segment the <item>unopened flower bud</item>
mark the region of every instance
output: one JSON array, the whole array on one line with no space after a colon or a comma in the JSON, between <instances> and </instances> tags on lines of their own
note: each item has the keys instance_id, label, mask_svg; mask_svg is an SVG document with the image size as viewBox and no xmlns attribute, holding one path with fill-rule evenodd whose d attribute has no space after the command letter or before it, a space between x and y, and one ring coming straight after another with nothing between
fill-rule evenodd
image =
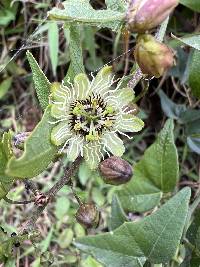
<instances>
[{"instance_id":1,"label":"unopened flower bud","mask_svg":"<svg viewBox=\"0 0 200 267\"><path fill-rule=\"evenodd\" d=\"M93 203L82 203L79 208L76 214L76 219L83 227L88 228L97 227L97 226L99 222L99 216L100 218L99 212L96 207Z\"/></svg>"},{"instance_id":2,"label":"unopened flower bud","mask_svg":"<svg viewBox=\"0 0 200 267\"><path fill-rule=\"evenodd\" d=\"M106 182L104 183L115 185L120 185L126 183L131 179L132 175L133 174L131 165L126 161L118 157L114 156L111 157L101 162L100 167L99 165L100 173L102 174L103 180Z\"/></svg>"},{"instance_id":3,"label":"unopened flower bud","mask_svg":"<svg viewBox=\"0 0 200 267\"><path fill-rule=\"evenodd\" d=\"M147 31L156 27L164 21L178 4L178 0L131 0L130 3L127 13L127 20L130 31L134 31L139 33L143 33Z\"/></svg>"},{"instance_id":4,"label":"unopened flower bud","mask_svg":"<svg viewBox=\"0 0 200 267\"><path fill-rule=\"evenodd\" d=\"M134 53L135 59L144 75L145 74L158 78L164 74L168 69L174 65L174 57L173 52L169 47L162 43L161 43L155 39L152 35L147 34L143 34L138 37L137 42Z\"/></svg>"}]
</instances>

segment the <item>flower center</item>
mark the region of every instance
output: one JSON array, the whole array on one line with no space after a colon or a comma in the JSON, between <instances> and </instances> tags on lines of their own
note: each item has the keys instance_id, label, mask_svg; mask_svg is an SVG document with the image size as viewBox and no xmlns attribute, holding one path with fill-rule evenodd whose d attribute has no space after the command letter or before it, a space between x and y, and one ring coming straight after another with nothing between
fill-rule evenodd
<instances>
[{"instance_id":1,"label":"flower center","mask_svg":"<svg viewBox=\"0 0 200 267\"><path fill-rule=\"evenodd\" d=\"M71 131L72 129L75 133L83 135L87 141L95 141L99 140L100 136L105 129L112 129L115 118L116 113L112 106L107 105L99 95L94 95L94 94L84 100L77 100L72 103L70 107L70 113L71 117L70 122Z\"/></svg>"}]
</instances>

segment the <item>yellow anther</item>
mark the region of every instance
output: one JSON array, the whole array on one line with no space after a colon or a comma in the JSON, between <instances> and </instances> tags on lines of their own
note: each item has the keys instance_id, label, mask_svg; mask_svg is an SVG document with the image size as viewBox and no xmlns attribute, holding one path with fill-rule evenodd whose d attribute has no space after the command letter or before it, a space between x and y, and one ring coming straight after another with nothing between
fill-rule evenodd
<instances>
[{"instance_id":1,"label":"yellow anther","mask_svg":"<svg viewBox=\"0 0 200 267\"><path fill-rule=\"evenodd\" d=\"M79 131L82 127L81 128L81 123L76 123L74 126L74 130Z\"/></svg>"},{"instance_id":2,"label":"yellow anther","mask_svg":"<svg viewBox=\"0 0 200 267\"><path fill-rule=\"evenodd\" d=\"M113 123L111 120L107 119L104 123L104 124L106 127L110 127L114 124Z\"/></svg>"},{"instance_id":3,"label":"yellow anther","mask_svg":"<svg viewBox=\"0 0 200 267\"><path fill-rule=\"evenodd\" d=\"M96 108L98 104L98 101L95 99L94 99L91 101L92 103L93 108Z\"/></svg>"}]
</instances>

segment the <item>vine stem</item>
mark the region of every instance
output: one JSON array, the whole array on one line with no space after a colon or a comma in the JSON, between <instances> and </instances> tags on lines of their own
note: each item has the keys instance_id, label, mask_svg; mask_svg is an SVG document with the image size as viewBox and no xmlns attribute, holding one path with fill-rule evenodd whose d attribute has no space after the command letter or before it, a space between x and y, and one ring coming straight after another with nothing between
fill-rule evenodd
<instances>
[{"instance_id":1,"label":"vine stem","mask_svg":"<svg viewBox=\"0 0 200 267\"><path fill-rule=\"evenodd\" d=\"M80 165L82 161L82 157L79 156L71 165L65 172L64 176L46 193L46 198L47 196L48 201L43 204L45 205L40 206L36 206L32 213L32 215L21 227L19 231L20 234L24 234L28 232L33 229L37 220L44 210L48 204L49 202L58 192L64 185L69 184L70 181L72 176L73 176ZM35 185L32 182L28 181L28 184L31 190L37 190Z\"/></svg>"},{"instance_id":2,"label":"vine stem","mask_svg":"<svg viewBox=\"0 0 200 267\"><path fill-rule=\"evenodd\" d=\"M27 200L23 201L15 201L10 199L6 197L2 198L8 203L10 204L23 205L28 204L34 202L34 199Z\"/></svg>"}]
</instances>

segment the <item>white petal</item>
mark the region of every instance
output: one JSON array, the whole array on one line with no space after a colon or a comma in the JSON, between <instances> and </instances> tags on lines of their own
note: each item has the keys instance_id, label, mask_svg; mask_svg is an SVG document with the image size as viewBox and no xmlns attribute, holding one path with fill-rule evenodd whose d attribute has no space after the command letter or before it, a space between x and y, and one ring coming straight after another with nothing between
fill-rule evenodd
<instances>
[{"instance_id":1,"label":"white petal","mask_svg":"<svg viewBox=\"0 0 200 267\"><path fill-rule=\"evenodd\" d=\"M86 74L81 73L76 76L75 75L74 82L74 86L76 93L77 99L84 99L88 97L90 93L91 89L90 91L90 84L89 80L86 75Z\"/></svg>"},{"instance_id":2,"label":"white petal","mask_svg":"<svg viewBox=\"0 0 200 267\"><path fill-rule=\"evenodd\" d=\"M83 137L79 136L75 136L69 143L69 145L67 149L67 158L71 161L75 161L75 159L80 155L78 154L82 154L83 157L83 145L84 141Z\"/></svg>"},{"instance_id":3,"label":"white petal","mask_svg":"<svg viewBox=\"0 0 200 267\"><path fill-rule=\"evenodd\" d=\"M94 169L98 167L99 162L100 162L103 155L101 152L101 145L98 143L94 141L95 142L90 142L84 145L84 158L86 162L90 169Z\"/></svg>"},{"instance_id":4,"label":"white petal","mask_svg":"<svg viewBox=\"0 0 200 267\"><path fill-rule=\"evenodd\" d=\"M141 131L144 126L144 122L139 118L133 115L129 114L124 114L119 117L116 123L116 129L123 132L137 132Z\"/></svg>"},{"instance_id":5,"label":"white petal","mask_svg":"<svg viewBox=\"0 0 200 267\"><path fill-rule=\"evenodd\" d=\"M65 143L65 141L71 137L72 136L72 132L71 134L70 129L68 123L64 122L59 123L57 126L56 125L53 129L51 133L51 140L54 145L59 146Z\"/></svg>"},{"instance_id":6,"label":"white petal","mask_svg":"<svg viewBox=\"0 0 200 267\"><path fill-rule=\"evenodd\" d=\"M114 77L112 73L112 67L110 66L105 66L105 67L101 69L93 80L91 84L91 91L97 94L103 95L105 92L109 92L110 88L112 84L113 77Z\"/></svg>"},{"instance_id":7,"label":"white petal","mask_svg":"<svg viewBox=\"0 0 200 267\"><path fill-rule=\"evenodd\" d=\"M116 133L112 132L111 132L104 134L101 140L101 141L105 146L113 155L121 157L125 151L125 148L122 140L118 137Z\"/></svg>"}]
</instances>

